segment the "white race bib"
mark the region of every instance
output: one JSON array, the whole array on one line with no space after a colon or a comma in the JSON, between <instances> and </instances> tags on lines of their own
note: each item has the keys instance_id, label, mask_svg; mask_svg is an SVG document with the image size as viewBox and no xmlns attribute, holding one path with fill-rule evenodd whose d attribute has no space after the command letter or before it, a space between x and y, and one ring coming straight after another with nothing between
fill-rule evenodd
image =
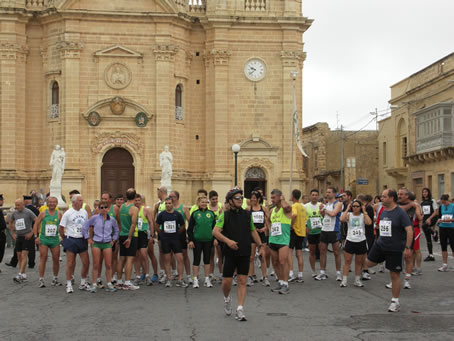
<instances>
[{"instance_id":1,"label":"white race bib","mask_svg":"<svg viewBox=\"0 0 454 341\"><path fill-rule=\"evenodd\" d=\"M430 213L430 205L426 205L422 206L423 215L429 215Z\"/></svg>"},{"instance_id":2,"label":"white race bib","mask_svg":"<svg viewBox=\"0 0 454 341\"><path fill-rule=\"evenodd\" d=\"M335 227L335 219L337 218L333 217L329 216L330 215L325 215L324 219L323 220L323 231L334 231Z\"/></svg>"},{"instance_id":3,"label":"white race bib","mask_svg":"<svg viewBox=\"0 0 454 341\"><path fill-rule=\"evenodd\" d=\"M271 227L271 236L278 236L282 235L282 231L281 224L280 222L275 222L277 223L273 223Z\"/></svg>"},{"instance_id":4,"label":"white race bib","mask_svg":"<svg viewBox=\"0 0 454 341\"><path fill-rule=\"evenodd\" d=\"M52 224L46 224L45 227L45 236L48 237L55 237L57 234L57 226Z\"/></svg>"},{"instance_id":5,"label":"white race bib","mask_svg":"<svg viewBox=\"0 0 454 341\"><path fill-rule=\"evenodd\" d=\"M264 223L264 212L262 211L255 211L257 212L252 212L253 223L256 224L260 224Z\"/></svg>"},{"instance_id":6,"label":"white race bib","mask_svg":"<svg viewBox=\"0 0 454 341\"><path fill-rule=\"evenodd\" d=\"M380 236L387 237L392 237L392 222L388 220L383 221L382 219L379 224L380 232Z\"/></svg>"},{"instance_id":7,"label":"white race bib","mask_svg":"<svg viewBox=\"0 0 454 341\"><path fill-rule=\"evenodd\" d=\"M138 218L137 225L139 229L142 229L143 221L143 219L142 218Z\"/></svg>"},{"instance_id":8,"label":"white race bib","mask_svg":"<svg viewBox=\"0 0 454 341\"><path fill-rule=\"evenodd\" d=\"M311 228L314 229L320 229L322 228L322 224L321 219L320 217L312 217L314 218L310 218Z\"/></svg>"},{"instance_id":9,"label":"white race bib","mask_svg":"<svg viewBox=\"0 0 454 341\"><path fill-rule=\"evenodd\" d=\"M351 231L351 235L352 239L360 241L361 240L363 236L362 235L362 228L360 227L354 227Z\"/></svg>"},{"instance_id":10,"label":"white race bib","mask_svg":"<svg viewBox=\"0 0 454 341\"><path fill-rule=\"evenodd\" d=\"M76 234L80 234L78 235L82 234L82 225L78 224L75 226L75 230Z\"/></svg>"},{"instance_id":11,"label":"white race bib","mask_svg":"<svg viewBox=\"0 0 454 341\"><path fill-rule=\"evenodd\" d=\"M165 221L163 225L164 227L164 232L167 233L176 233L176 221Z\"/></svg>"},{"instance_id":12,"label":"white race bib","mask_svg":"<svg viewBox=\"0 0 454 341\"><path fill-rule=\"evenodd\" d=\"M18 231L25 230L26 228L26 227L25 223L24 218L20 218L15 221L15 227L16 231Z\"/></svg>"},{"instance_id":13,"label":"white race bib","mask_svg":"<svg viewBox=\"0 0 454 341\"><path fill-rule=\"evenodd\" d=\"M442 215L442 219L440 220L450 220L452 219L452 215L446 214L448 215ZM16 228L17 230L17 225Z\"/></svg>"}]
</instances>

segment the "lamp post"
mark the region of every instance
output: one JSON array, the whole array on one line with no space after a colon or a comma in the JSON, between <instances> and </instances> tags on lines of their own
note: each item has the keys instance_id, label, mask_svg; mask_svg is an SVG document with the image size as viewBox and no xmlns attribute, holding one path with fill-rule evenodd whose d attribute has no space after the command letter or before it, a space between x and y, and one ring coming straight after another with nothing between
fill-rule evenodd
<instances>
[{"instance_id":1,"label":"lamp post","mask_svg":"<svg viewBox=\"0 0 454 341\"><path fill-rule=\"evenodd\" d=\"M236 187L237 185L237 159L238 153L240 150L240 145L238 144L233 144L232 147L232 152L234 153L235 159L235 174L234 183Z\"/></svg>"},{"instance_id":2,"label":"lamp post","mask_svg":"<svg viewBox=\"0 0 454 341\"><path fill-rule=\"evenodd\" d=\"M294 143L294 127L293 116L297 109L296 100L296 82L298 75L298 71L294 70L290 72L290 76L293 81L293 111L291 114L290 127L291 125L290 143L291 141L290 150L290 164L289 185L289 195L291 195L292 191L292 185L293 169L293 165Z\"/></svg>"}]
</instances>

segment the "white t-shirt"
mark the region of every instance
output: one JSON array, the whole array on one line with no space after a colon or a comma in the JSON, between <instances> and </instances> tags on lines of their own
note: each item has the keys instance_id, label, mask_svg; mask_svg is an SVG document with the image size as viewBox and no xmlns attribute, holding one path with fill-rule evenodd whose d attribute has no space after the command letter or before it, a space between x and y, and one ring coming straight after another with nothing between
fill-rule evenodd
<instances>
[{"instance_id":1,"label":"white t-shirt","mask_svg":"<svg viewBox=\"0 0 454 341\"><path fill-rule=\"evenodd\" d=\"M365 231L364 215L362 213L358 216L353 215L352 213L348 213L348 220L347 224L348 226L348 230L346 239L351 242L361 242L365 240L366 240Z\"/></svg>"},{"instance_id":2,"label":"white t-shirt","mask_svg":"<svg viewBox=\"0 0 454 341\"><path fill-rule=\"evenodd\" d=\"M65 228L65 235L70 237L77 238L83 238L82 231L82 227L84 223L88 220L88 214L86 210L82 208L78 211L72 208L71 208L65 212L61 220L60 225Z\"/></svg>"}]
</instances>

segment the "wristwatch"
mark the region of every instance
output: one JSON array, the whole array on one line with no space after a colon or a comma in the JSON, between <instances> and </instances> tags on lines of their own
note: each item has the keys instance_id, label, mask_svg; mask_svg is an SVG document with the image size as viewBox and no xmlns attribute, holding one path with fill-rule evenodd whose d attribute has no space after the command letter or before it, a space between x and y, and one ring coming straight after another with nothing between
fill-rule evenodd
<instances>
[{"instance_id":1,"label":"wristwatch","mask_svg":"<svg viewBox=\"0 0 454 341\"><path fill-rule=\"evenodd\" d=\"M407 246L405 246L405 248L411 250L411 247Z\"/></svg>"}]
</instances>

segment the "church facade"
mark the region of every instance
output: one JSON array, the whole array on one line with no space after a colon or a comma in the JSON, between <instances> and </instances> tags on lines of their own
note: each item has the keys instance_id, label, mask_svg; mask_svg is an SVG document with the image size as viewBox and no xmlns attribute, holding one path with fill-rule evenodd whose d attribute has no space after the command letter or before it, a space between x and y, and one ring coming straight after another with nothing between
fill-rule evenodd
<instances>
[{"instance_id":1,"label":"church facade","mask_svg":"<svg viewBox=\"0 0 454 341\"><path fill-rule=\"evenodd\" d=\"M79 189L88 202L97 199L104 190L117 194L132 186L152 201L161 180L160 154L166 145L173 156L172 187L181 193L183 202L192 202L198 188L216 189L222 197L234 181L234 157L231 147L236 143L242 147L238 155L238 183L248 188L260 184L267 192L276 186L288 193L294 83L301 123L303 48L303 34L313 22L302 15L301 2L294 0L193 0L188 2L184 0L0 0L0 78L0 185L8 203L31 190L48 190L52 172L49 160L55 145L63 147L66 154L65 170L62 181L63 193L67 198L69 190ZM293 167L293 187L304 189L305 178L301 156L295 152ZM295 82L290 75L295 69L298 73Z\"/></svg>"}]
</instances>

